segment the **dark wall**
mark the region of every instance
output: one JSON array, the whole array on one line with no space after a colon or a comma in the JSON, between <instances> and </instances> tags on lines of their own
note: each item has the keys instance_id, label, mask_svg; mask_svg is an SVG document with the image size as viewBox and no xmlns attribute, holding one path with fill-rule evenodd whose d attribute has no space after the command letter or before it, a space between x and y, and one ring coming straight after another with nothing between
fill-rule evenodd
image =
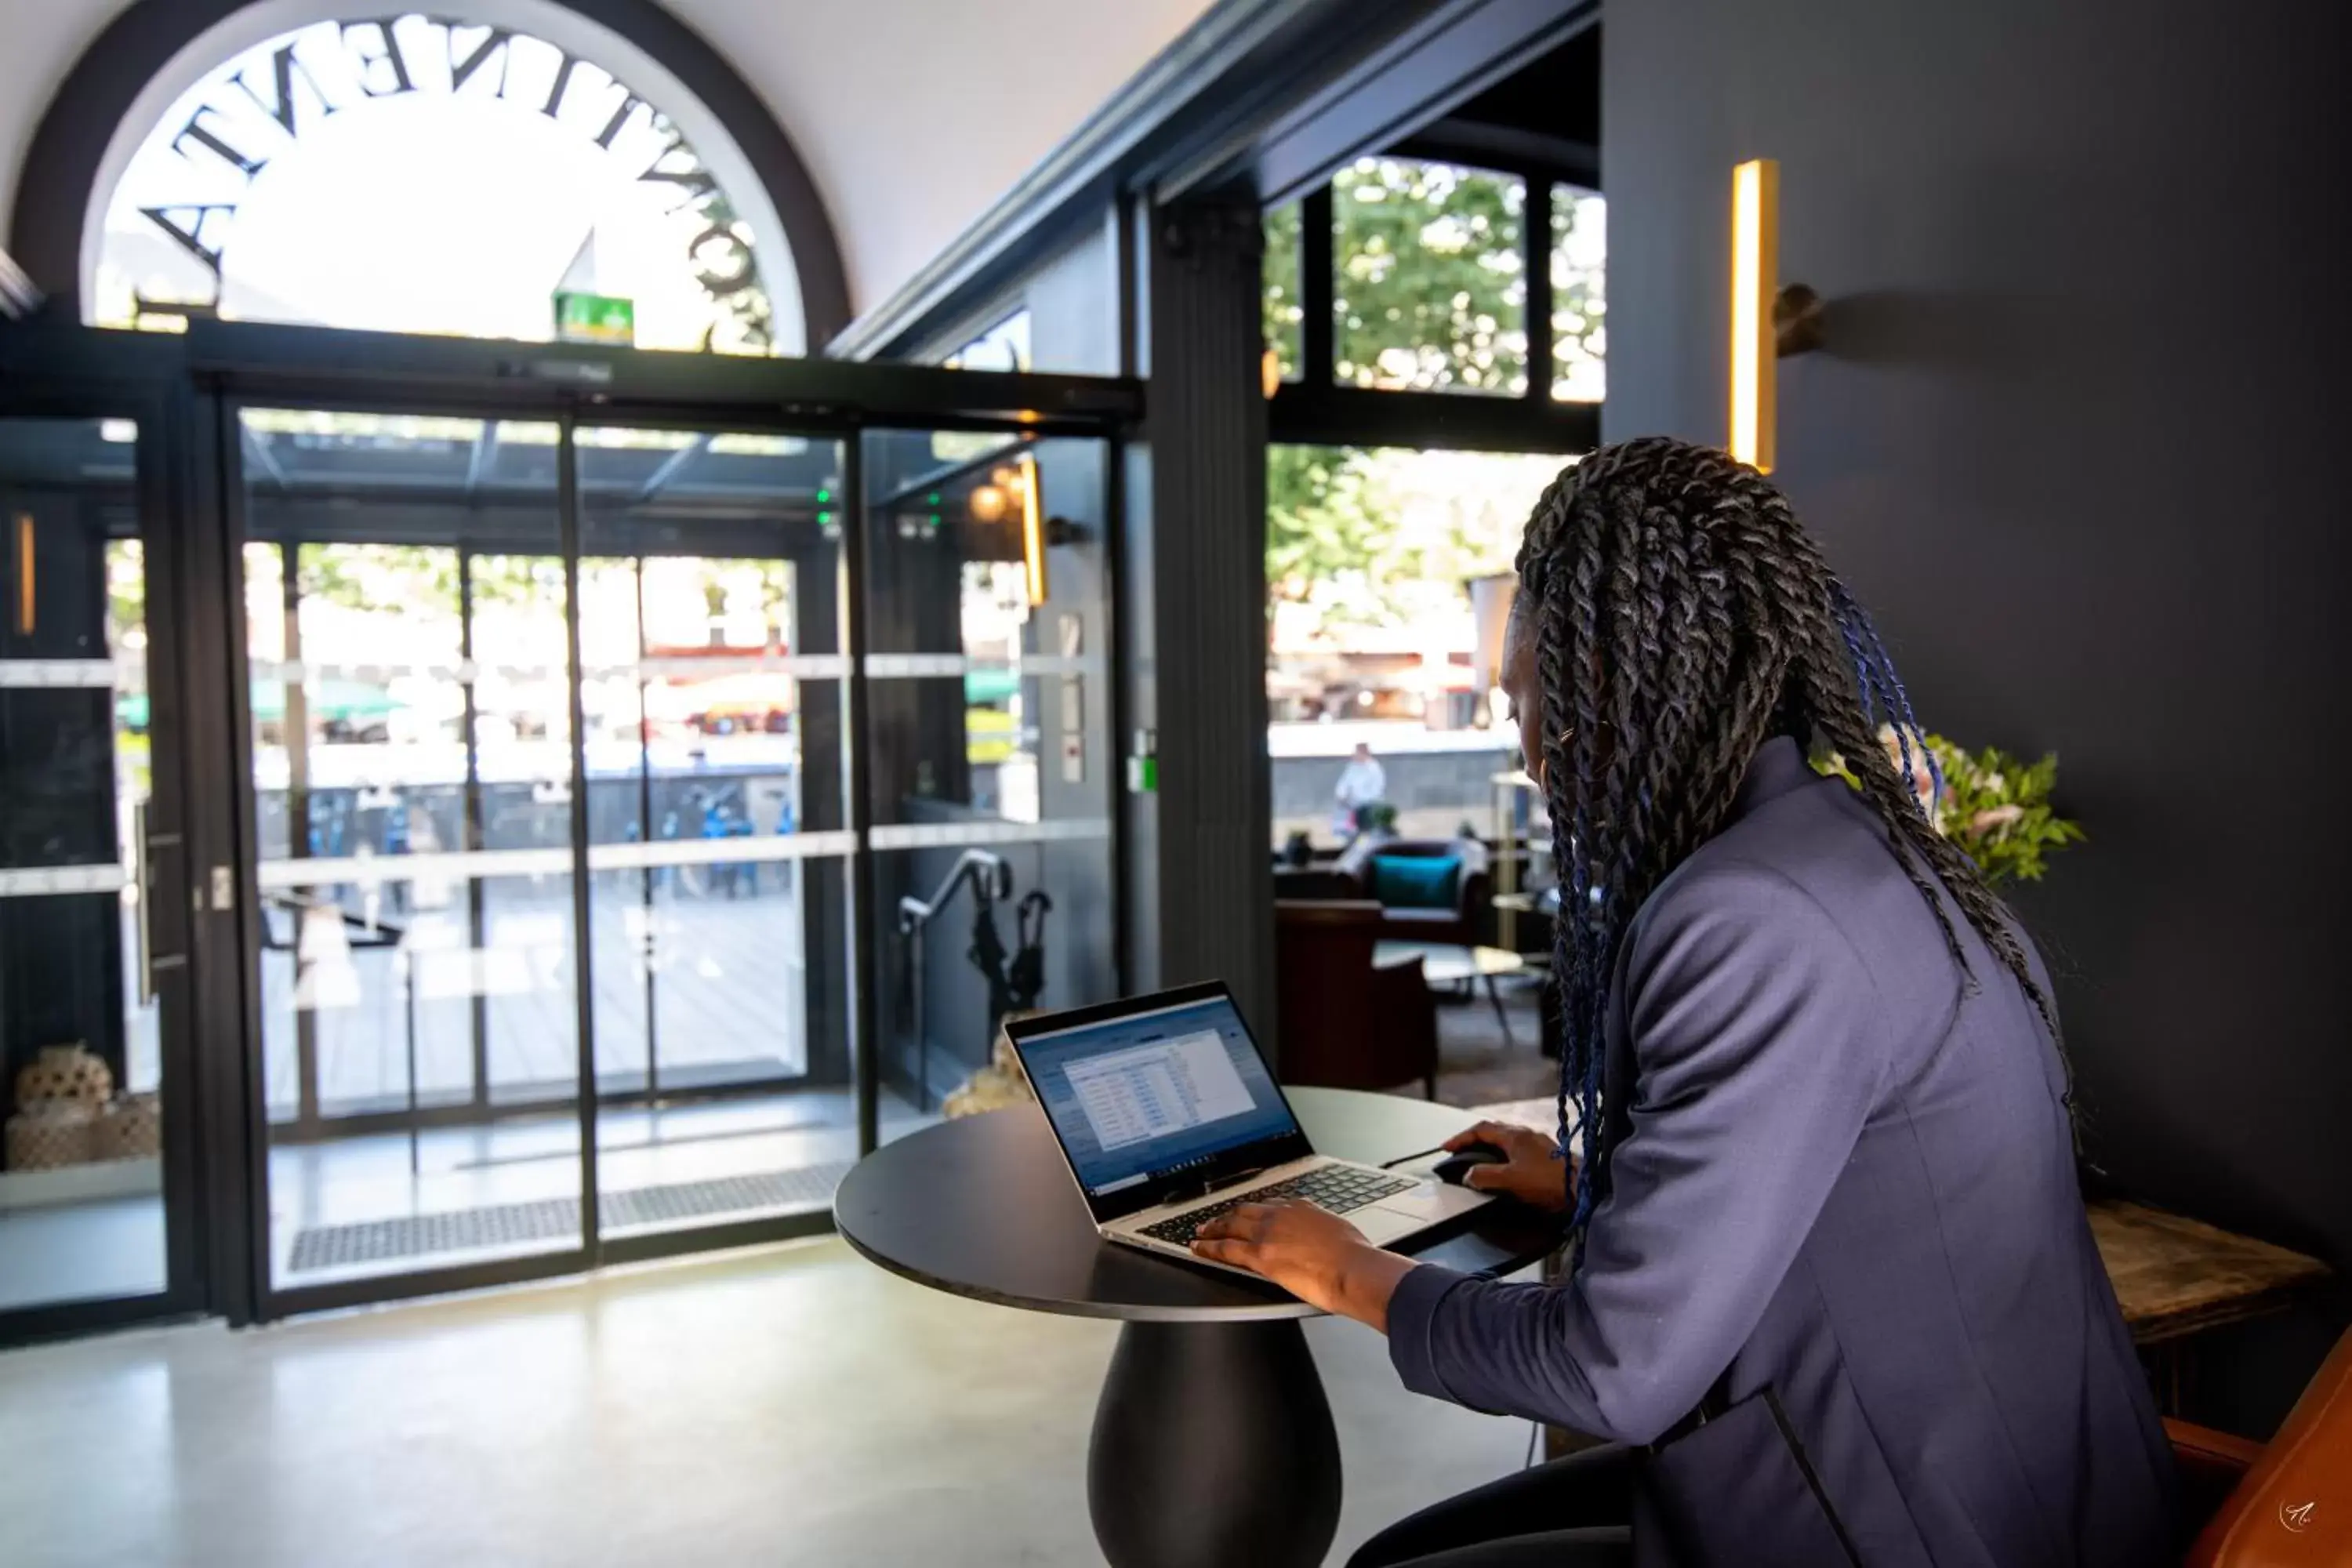
<instances>
[{"instance_id":1,"label":"dark wall","mask_svg":"<svg viewBox=\"0 0 2352 1568\"><path fill-rule=\"evenodd\" d=\"M2063 802L2092 836L2020 904L2056 965L2092 1156L2129 1193L2352 1266L2352 1049L2347 1049L2346 761L2347 504L2342 482L2352 321L2344 243L2352 134L2340 73L2352 50L2346 7L2264 0L2223 11L2179 0L1616 0L1604 37L1604 181L1611 202L1611 356L1606 431L1723 440L1728 171L1748 155L1780 160L1782 273L1828 298L1827 350L1782 365L1780 481L1885 629L1927 721L1967 742L2061 753ZM2256 1402L2272 1411L2309 1365L2298 1352ZM2315 1352L2329 1324L2272 1332Z\"/></svg>"}]
</instances>

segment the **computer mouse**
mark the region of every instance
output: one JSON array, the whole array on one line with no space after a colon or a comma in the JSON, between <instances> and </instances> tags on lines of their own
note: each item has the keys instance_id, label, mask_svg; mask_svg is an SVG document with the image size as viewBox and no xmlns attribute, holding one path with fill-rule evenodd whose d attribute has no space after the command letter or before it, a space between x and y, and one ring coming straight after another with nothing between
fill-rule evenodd
<instances>
[{"instance_id":1,"label":"computer mouse","mask_svg":"<svg viewBox=\"0 0 2352 1568\"><path fill-rule=\"evenodd\" d=\"M1468 1144L1437 1163L1432 1170L1439 1180L1449 1184L1463 1185L1467 1184L1468 1173L1474 1167L1508 1163L1508 1157L1503 1150L1492 1144L1481 1142Z\"/></svg>"}]
</instances>

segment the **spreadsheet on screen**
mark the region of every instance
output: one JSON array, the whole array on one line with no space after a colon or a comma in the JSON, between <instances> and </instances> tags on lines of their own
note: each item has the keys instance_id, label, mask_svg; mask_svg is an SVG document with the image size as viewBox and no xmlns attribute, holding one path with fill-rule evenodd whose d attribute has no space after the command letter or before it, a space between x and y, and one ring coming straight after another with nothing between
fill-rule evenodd
<instances>
[{"instance_id":1,"label":"spreadsheet on screen","mask_svg":"<svg viewBox=\"0 0 2352 1568\"><path fill-rule=\"evenodd\" d=\"M1228 1149L1295 1131L1297 1126L1242 1020L1228 999L1160 1009L1031 1037L1021 1047L1032 1079L1083 1184L1097 1194L1183 1167Z\"/></svg>"}]
</instances>

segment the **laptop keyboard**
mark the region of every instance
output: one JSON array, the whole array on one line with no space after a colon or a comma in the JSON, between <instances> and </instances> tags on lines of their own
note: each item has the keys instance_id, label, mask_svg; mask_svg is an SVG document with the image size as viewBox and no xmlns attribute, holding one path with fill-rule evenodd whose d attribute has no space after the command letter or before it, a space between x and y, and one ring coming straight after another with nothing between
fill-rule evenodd
<instances>
[{"instance_id":1,"label":"laptop keyboard","mask_svg":"<svg viewBox=\"0 0 2352 1568\"><path fill-rule=\"evenodd\" d=\"M1306 1201L1341 1215L1415 1186L1415 1181L1372 1171L1335 1165L1319 1167L1301 1175L1192 1209L1140 1229L1144 1236L1181 1246L1189 1246L1202 1225L1243 1205L1288 1199Z\"/></svg>"}]
</instances>

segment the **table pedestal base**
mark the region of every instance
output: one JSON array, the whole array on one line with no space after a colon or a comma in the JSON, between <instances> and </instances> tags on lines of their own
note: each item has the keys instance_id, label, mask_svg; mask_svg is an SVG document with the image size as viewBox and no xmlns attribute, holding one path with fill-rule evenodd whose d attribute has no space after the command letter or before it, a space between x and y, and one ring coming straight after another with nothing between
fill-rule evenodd
<instances>
[{"instance_id":1,"label":"table pedestal base","mask_svg":"<svg viewBox=\"0 0 2352 1568\"><path fill-rule=\"evenodd\" d=\"M1090 1513L1098 1542L1112 1568L1308 1568L1320 1563L1336 1531L1341 1491L1338 1442L1324 1389L1297 1321L1235 1323L1129 1322L1122 1331L1099 1401L1090 1446L1088 1484Z\"/></svg>"}]
</instances>

